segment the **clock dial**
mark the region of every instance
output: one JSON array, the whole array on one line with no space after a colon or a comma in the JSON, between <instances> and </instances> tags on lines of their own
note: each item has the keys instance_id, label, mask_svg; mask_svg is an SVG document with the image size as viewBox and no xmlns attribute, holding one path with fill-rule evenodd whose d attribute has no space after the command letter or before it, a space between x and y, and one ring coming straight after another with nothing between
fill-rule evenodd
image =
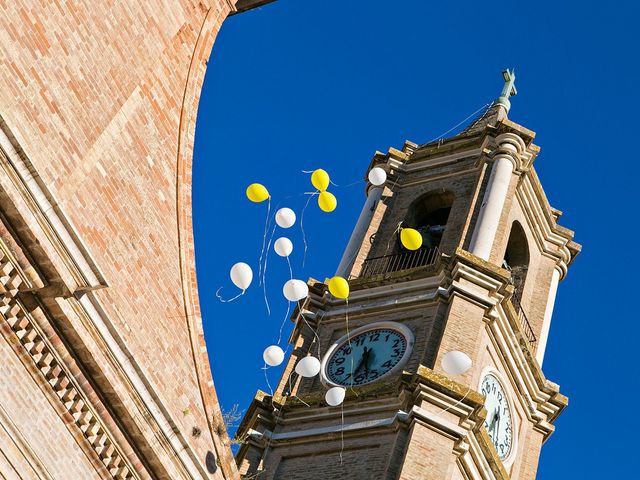
<instances>
[{"instance_id":1,"label":"clock dial","mask_svg":"<svg viewBox=\"0 0 640 480\"><path fill-rule=\"evenodd\" d=\"M480 389L482 394L486 397L485 407L488 413L484 425L496 449L501 460L506 459L512 449L513 428L511 411L507 396L501 384L496 375L489 373L483 378Z\"/></svg>"},{"instance_id":2,"label":"clock dial","mask_svg":"<svg viewBox=\"0 0 640 480\"><path fill-rule=\"evenodd\" d=\"M363 385L374 381L389 373L395 368L406 361L411 341L408 336L398 329L392 328L373 328L363 331L355 330L350 339L338 342L337 346L329 352L328 358L325 362L325 376L331 383L344 386Z\"/></svg>"}]
</instances>

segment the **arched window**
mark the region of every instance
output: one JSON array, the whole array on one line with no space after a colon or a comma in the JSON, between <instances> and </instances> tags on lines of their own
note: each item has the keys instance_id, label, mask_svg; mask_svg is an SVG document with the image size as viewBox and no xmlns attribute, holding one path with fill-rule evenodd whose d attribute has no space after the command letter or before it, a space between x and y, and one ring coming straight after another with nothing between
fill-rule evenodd
<instances>
[{"instance_id":1,"label":"arched window","mask_svg":"<svg viewBox=\"0 0 640 480\"><path fill-rule=\"evenodd\" d=\"M426 193L414 201L409 208L405 220L401 226L413 228L420 232L423 238L423 246L426 248L434 248L439 246L443 235L445 231L451 207L455 198L452 192L445 190Z\"/></svg>"},{"instance_id":2,"label":"arched window","mask_svg":"<svg viewBox=\"0 0 640 480\"><path fill-rule=\"evenodd\" d=\"M512 280L515 290L512 299L513 303L519 307L523 292L529 263L529 250L525 232L519 221L514 221L512 225L510 234L503 261L503 267L511 272Z\"/></svg>"}]
</instances>

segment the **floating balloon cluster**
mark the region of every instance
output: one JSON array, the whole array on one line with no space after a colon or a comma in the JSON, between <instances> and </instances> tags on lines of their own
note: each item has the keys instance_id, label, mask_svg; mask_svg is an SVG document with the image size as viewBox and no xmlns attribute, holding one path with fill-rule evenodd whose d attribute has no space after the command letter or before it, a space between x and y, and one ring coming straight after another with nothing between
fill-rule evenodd
<instances>
[{"instance_id":1,"label":"floating balloon cluster","mask_svg":"<svg viewBox=\"0 0 640 480\"><path fill-rule=\"evenodd\" d=\"M290 279L283 285L283 294L287 300L292 302L301 300L307 297L309 292L307 284L301 280L295 279ZM294 369L299 376L307 378L311 378L319 374L321 366L320 359L310 355L299 360ZM347 280L338 276L334 276L328 282L328 287L330 294L339 299L347 299L349 295L349 285ZM268 366L275 367L280 365L284 360L284 351L277 345L270 345L263 351L263 359ZM332 387L326 392L325 399L330 406L336 406L341 404L345 397L346 391L343 387Z\"/></svg>"},{"instance_id":2,"label":"floating balloon cluster","mask_svg":"<svg viewBox=\"0 0 640 480\"><path fill-rule=\"evenodd\" d=\"M337 198L327 190L331 182L328 173L321 168L311 172L311 183L318 190L311 195L318 195L318 207L325 212L333 212L337 205ZM224 302L234 300L245 293L253 281L253 271L246 262L238 262L231 267L230 274L231 281L242 291L230 300L220 300ZM443 356L442 367L447 374L458 375L467 371L471 366L471 360L465 353L458 351L450 351ZM292 277L283 284L282 292L288 302L298 302L308 297L310 289L305 281ZM319 374L321 367L320 359L310 355L298 360L294 370L300 377L311 378ZM422 246L423 240L422 235L416 229L399 227L400 241L407 250L417 250ZM327 283L329 293L336 298L348 301L350 290L348 280L339 276L333 276ZM279 344L269 345L262 353L265 366L276 367L284 363L285 353ZM276 211L275 224L282 229L290 229L296 222L296 214L291 208L285 207ZM258 183L253 183L246 188L246 196L251 202L258 203L263 202L271 198L266 187ZM282 236L275 240L273 247L276 254L287 259L293 253L294 244L289 238ZM331 406L337 406L343 403L347 391L344 387L337 386L329 389L325 395L325 402ZM380 187L388 181L386 171L378 166L369 171L368 180L373 186ZM265 236L260 261L261 276L266 274L266 259L264 270L262 264L267 227L269 223L269 209L265 226ZM347 325L348 332L348 317L346 317ZM291 263L289 267L291 273Z\"/></svg>"},{"instance_id":3,"label":"floating balloon cluster","mask_svg":"<svg viewBox=\"0 0 640 480\"><path fill-rule=\"evenodd\" d=\"M333 212L337 206L337 198L327 190L331 182L328 173L322 169L312 171L311 182L317 191L312 194L318 196L318 206L324 212ZM245 293L253 279L253 271L247 263L239 262L231 267L230 276L232 281L242 292L232 300ZM307 298L309 291L307 283L299 279L291 278L284 283L282 289L283 295L288 302L297 302ZM310 355L299 360L295 367L295 372L301 377L312 378L320 372L320 359ZM279 344L269 345L263 352L263 359L266 366L276 367L284 363L285 353ZM277 210L274 217L276 225L283 229L290 229L296 222L297 218L295 212L291 208L285 207ZM251 202L258 203L270 200L270 194L264 185L257 183L253 183L246 188L246 196ZM346 299L349 294L349 286L347 281L340 277L333 277L328 283L330 293L335 297L341 299ZM282 235L273 242L273 249L278 256L287 258L292 254L294 246L292 240ZM325 399L329 405L336 406L341 404L345 395L345 389L341 387L333 387L327 391ZM263 241L263 253L261 253L260 265L261 275L265 275L266 265L266 259L264 270L262 263L264 248ZM268 214L265 224L265 242L267 227L269 221ZM374 179L380 182L380 176L376 175ZM382 170L385 180L387 175Z\"/></svg>"}]
</instances>

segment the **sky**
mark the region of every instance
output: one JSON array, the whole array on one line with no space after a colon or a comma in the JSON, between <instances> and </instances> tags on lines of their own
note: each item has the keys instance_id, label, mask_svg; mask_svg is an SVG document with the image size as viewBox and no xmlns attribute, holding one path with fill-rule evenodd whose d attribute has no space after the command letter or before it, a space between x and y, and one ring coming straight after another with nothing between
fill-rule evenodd
<instances>
[{"instance_id":1,"label":"sky","mask_svg":"<svg viewBox=\"0 0 640 480\"><path fill-rule=\"evenodd\" d=\"M638 7L632 2L447 2L359 0L282 0L227 20L222 27L210 58L199 110L194 167L194 220L198 281L206 337L216 387L223 409L247 408L257 389L268 391L281 376L278 368L263 372L262 350L280 337L284 348L292 325L285 317L287 306L280 287L290 277L286 261L270 252L267 257L266 285L271 314L267 310L257 275L268 205L247 202L245 186L256 181L267 186L273 199L271 208L292 207L300 217L312 189L306 171L322 167L330 173L339 208L329 214L320 211L312 198L304 212L304 239L299 226L274 233L291 238L295 245L291 261L294 277L324 279L333 275L364 200L364 175L374 151L401 148L405 139L422 144L444 133L497 97L502 87L501 69L516 68L518 96L512 98L511 119L537 133L536 140L542 151L534 164L552 206L564 212L560 224L573 230L583 249L559 288L543 370L547 378L559 384L571 403L556 422L556 431L542 449L538 478L629 478L639 422L631 407L640 390L637 354L640 331L637 298L638 169L637 126L639 106ZM254 266L254 284L235 302L221 303L215 293L227 300L238 292L228 278L230 267L241 260Z\"/></svg>"}]
</instances>

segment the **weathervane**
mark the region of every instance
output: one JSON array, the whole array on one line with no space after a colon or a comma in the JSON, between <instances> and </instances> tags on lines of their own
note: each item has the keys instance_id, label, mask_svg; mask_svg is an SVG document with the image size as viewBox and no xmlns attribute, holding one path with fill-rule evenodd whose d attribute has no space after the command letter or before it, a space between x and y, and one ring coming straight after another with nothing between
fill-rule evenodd
<instances>
[{"instance_id":1,"label":"weathervane","mask_svg":"<svg viewBox=\"0 0 640 480\"><path fill-rule=\"evenodd\" d=\"M505 109L507 114L509 111L511 106L510 102L509 97L517 95L517 91L515 85L515 70L506 69L502 71L503 78L505 83L501 94L495 102L495 104L500 105Z\"/></svg>"}]
</instances>

